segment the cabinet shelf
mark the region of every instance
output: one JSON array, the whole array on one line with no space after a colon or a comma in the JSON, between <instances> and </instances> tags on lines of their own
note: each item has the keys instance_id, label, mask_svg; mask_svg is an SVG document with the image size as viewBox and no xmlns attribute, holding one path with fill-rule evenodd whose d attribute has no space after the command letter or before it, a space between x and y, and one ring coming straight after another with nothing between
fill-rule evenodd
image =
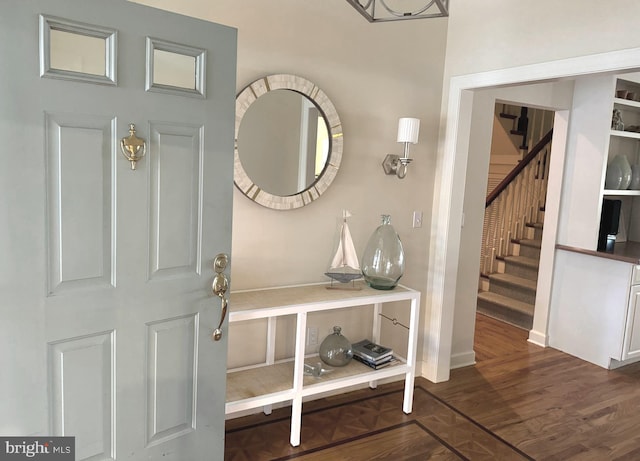
<instances>
[{"instance_id":1,"label":"cabinet shelf","mask_svg":"<svg viewBox=\"0 0 640 461\"><path fill-rule=\"evenodd\" d=\"M619 98L615 97L617 98L614 98L614 104L621 106L626 106L632 108L640 109L640 102L636 101Z\"/></svg>"},{"instance_id":2,"label":"cabinet shelf","mask_svg":"<svg viewBox=\"0 0 640 461\"><path fill-rule=\"evenodd\" d=\"M606 189L602 192L604 196L640 196L640 190L616 190Z\"/></svg>"},{"instance_id":3,"label":"cabinet shelf","mask_svg":"<svg viewBox=\"0 0 640 461\"><path fill-rule=\"evenodd\" d=\"M636 132L628 131L615 130L611 130L610 133L611 136L627 138L633 139L640 140L640 133Z\"/></svg>"},{"instance_id":4,"label":"cabinet shelf","mask_svg":"<svg viewBox=\"0 0 640 461\"><path fill-rule=\"evenodd\" d=\"M226 410L227 414L276 403L285 402L293 399L295 392L292 387L295 363L292 359L272 365L263 365L236 371L230 371L227 375L227 395ZM302 395L307 396L342 388L348 386L361 384L407 373L408 369L407 362L398 357L395 363L379 370L375 370L354 360L344 367L325 367L332 370L319 377L305 375L303 379ZM305 358L305 363L314 366L321 360L318 355ZM270 393L265 393L265 389L269 389Z\"/></svg>"},{"instance_id":5,"label":"cabinet shelf","mask_svg":"<svg viewBox=\"0 0 640 461\"><path fill-rule=\"evenodd\" d=\"M640 238L640 198L640 190L620 190L603 188L600 194L601 201L600 205L602 208L604 199L615 199L620 201L618 226L615 228L622 240L636 240ZM608 128L608 142L605 154L606 164L602 172L605 178L606 185L607 174L612 162L617 156L624 157L632 167L632 175L637 173L635 165L640 163L640 142L640 132L611 129L611 123ZM614 113L619 109L625 127L640 126L640 102L634 100L612 97ZM615 89L614 94L621 92L631 92L635 95L640 94L640 83L615 76ZM602 246L603 237L599 235L599 245ZM632 178L636 189L637 178ZM604 218L602 214L600 218L602 226Z\"/></svg>"}]
</instances>

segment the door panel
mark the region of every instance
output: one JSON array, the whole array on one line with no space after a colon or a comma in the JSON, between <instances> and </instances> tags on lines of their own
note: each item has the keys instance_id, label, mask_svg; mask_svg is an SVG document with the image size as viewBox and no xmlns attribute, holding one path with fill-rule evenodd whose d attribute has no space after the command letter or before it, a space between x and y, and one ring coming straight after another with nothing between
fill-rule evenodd
<instances>
[{"instance_id":1,"label":"door panel","mask_svg":"<svg viewBox=\"0 0 640 461\"><path fill-rule=\"evenodd\" d=\"M188 275L197 275L199 264L198 257L202 242L199 226L202 221L202 165L203 127L153 122L150 128L151 147L149 160L151 173L150 182L151 209L150 264L150 277L154 278L179 274Z\"/></svg>"},{"instance_id":2,"label":"door panel","mask_svg":"<svg viewBox=\"0 0 640 461\"><path fill-rule=\"evenodd\" d=\"M197 365L194 358L198 356L198 320L197 313L180 318L161 320L147 325L147 364L148 370L147 381L148 385L147 394L147 444L154 445L196 430L195 414L197 410L195 403L197 388ZM181 379L175 379L177 375Z\"/></svg>"},{"instance_id":3,"label":"door panel","mask_svg":"<svg viewBox=\"0 0 640 461\"><path fill-rule=\"evenodd\" d=\"M49 344L49 387L51 394L51 406L52 430L58 434L75 434L77 440L84 442L77 446L76 459L111 459L115 448L114 413L116 399L114 383L115 379L114 358L114 331L109 331L78 338L74 338Z\"/></svg>"},{"instance_id":4,"label":"door panel","mask_svg":"<svg viewBox=\"0 0 640 461\"><path fill-rule=\"evenodd\" d=\"M64 290L111 285L113 276L111 215L113 204L111 199L113 187L110 143L115 136L113 119L82 114L46 114L45 121L46 188L48 196L47 211L47 235L49 262L49 294L58 294Z\"/></svg>"},{"instance_id":5,"label":"door panel","mask_svg":"<svg viewBox=\"0 0 640 461\"><path fill-rule=\"evenodd\" d=\"M0 433L7 435L75 435L77 459L131 459L196 460L223 459L226 335L218 343L210 338L220 318L220 300L211 294L214 255L230 252L235 86L236 30L119 0L7 0L0 16L0 53L5 71L0 74L0 135L6 155L0 156L0 272L0 335L3 339L0 361L8 372L0 376ZM66 66L63 53L52 61L38 57L39 44L60 39L38 37L39 30L92 31L107 44L109 76L87 78L81 61ZM164 82L151 85L155 91L146 91L146 45L151 38L170 50L198 50L194 58L200 65L194 91L176 91ZM118 146L132 122L147 145L145 156L133 171Z\"/></svg>"}]
</instances>

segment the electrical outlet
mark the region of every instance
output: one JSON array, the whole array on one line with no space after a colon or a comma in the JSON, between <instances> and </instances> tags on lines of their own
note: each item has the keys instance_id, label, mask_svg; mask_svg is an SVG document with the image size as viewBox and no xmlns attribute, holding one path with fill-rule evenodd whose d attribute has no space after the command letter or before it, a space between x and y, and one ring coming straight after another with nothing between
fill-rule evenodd
<instances>
[{"instance_id":1,"label":"electrical outlet","mask_svg":"<svg viewBox=\"0 0 640 461\"><path fill-rule=\"evenodd\" d=\"M420 211L414 211L413 214L413 228L418 228L422 227L423 213Z\"/></svg>"},{"instance_id":2,"label":"electrical outlet","mask_svg":"<svg viewBox=\"0 0 640 461\"><path fill-rule=\"evenodd\" d=\"M316 327L308 327L307 330L307 336L306 334L307 342L307 346L314 346L318 344L318 328Z\"/></svg>"}]
</instances>

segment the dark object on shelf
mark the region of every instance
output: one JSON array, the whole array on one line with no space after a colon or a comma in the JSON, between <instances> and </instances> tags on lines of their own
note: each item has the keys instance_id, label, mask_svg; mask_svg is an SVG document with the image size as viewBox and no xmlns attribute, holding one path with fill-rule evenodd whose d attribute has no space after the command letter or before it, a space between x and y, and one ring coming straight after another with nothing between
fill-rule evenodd
<instances>
[{"instance_id":1,"label":"dark object on shelf","mask_svg":"<svg viewBox=\"0 0 640 461\"><path fill-rule=\"evenodd\" d=\"M322 361L328 365L338 367L347 365L351 360L353 356L353 351L352 346L348 339L341 334L341 327L334 325L333 330L334 332L326 337L321 343L319 351L319 355Z\"/></svg>"},{"instance_id":2,"label":"dark object on shelf","mask_svg":"<svg viewBox=\"0 0 640 461\"><path fill-rule=\"evenodd\" d=\"M613 252L614 246L619 228L619 223L621 204L621 200L616 200L604 199L603 201L597 248L597 250L611 253Z\"/></svg>"},{"instance_id":3,"label":"dark object on shelf","mask_svg":"<svg viewBox=\"0 0 640 461\"><path fill-rule=\"evenodd\" d=\"M393 356L389 356L382 361L378 363L367 360L357 355L354 355L354 359L359 362L373 369L377 370L389 366L397 360Z\"/></svg>"},{"instance_id":4,"label":"dark object on shelf","mask_svg":"<svg viewBox=\"0 0 640 461\"><path fill-rule=\"evenodd\" d=\"M365 339L352 345L354 355L369 361L378 363L392 356L393 350L390 348L382 346Z\"/></svg>"}]
</instances>

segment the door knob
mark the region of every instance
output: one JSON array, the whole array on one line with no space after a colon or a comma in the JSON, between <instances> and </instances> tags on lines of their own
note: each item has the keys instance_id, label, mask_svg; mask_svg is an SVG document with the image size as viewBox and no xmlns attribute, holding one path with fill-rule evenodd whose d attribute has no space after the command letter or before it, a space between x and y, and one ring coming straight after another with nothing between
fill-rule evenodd
<instances>
[{"instance_id":1,"label":"door knob","mask_svg":"<svg viewBox=\"0 0 640 461\"><path fill-rule=\"evenodd\" d=\"M214 260L214 269L216 273L212 283L212 291L221 301L221 315L219 325L213 332L212 336L215 341L219 341L222 337L222 325L226 316L228 304L228 302L225 296L228 289L229 283L224 271L228 264L229 258L227 254L218 254Z\"/></svg>"}]
</instances>

